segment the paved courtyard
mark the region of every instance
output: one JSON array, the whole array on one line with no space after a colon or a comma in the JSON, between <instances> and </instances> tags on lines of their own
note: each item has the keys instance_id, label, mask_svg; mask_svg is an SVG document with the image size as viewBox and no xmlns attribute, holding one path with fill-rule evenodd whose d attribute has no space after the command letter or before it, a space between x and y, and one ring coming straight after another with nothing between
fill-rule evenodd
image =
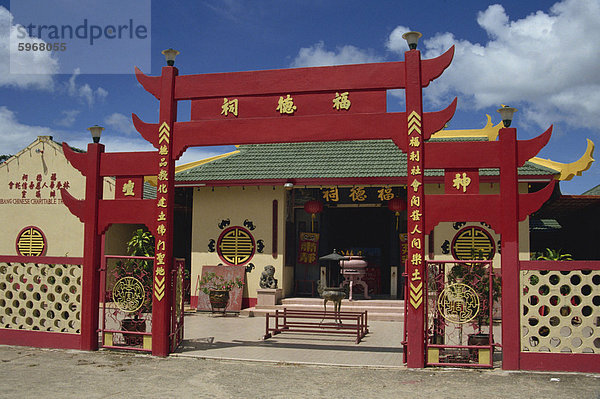
<instances>
[{"instance_id":1,"label":"paved courtyard","mask_svg":"<svg viewBox=\"0 0 600 399\"><path fill-rule=\"evenodd\" d=\"M265 340L261 339L265 333L265 317L245 317L213 315L205 313L192 313L185 317L185 341L175 355L218 359L229 359L307 364L357 366L403 367L402 354L403 324L398 322L369 321L369 332L359 344L355 344L355 336L348 335L319 334L286 332Z\"/></svg>"}]
</instances>

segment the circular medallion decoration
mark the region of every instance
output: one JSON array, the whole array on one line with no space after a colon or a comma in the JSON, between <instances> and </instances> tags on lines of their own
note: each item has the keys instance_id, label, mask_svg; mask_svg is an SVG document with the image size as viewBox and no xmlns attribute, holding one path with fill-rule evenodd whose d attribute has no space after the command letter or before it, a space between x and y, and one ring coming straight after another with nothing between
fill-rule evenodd
<instances>
[{"instance_id":1,"label":"circular medallion decoration","mask_svg":"<svg viewBox=\"0 0 600 399\"><path fill-rule=\"evenodd\" d=\"M479 312L480 306L479 297L473 288L465 284L460 283L448 284L438 297L437 306L440 313L447 321L460 324L466 323L474 319Z\"/></svg>"},{"instance_id":2,"label":"circular medallion decoration","mask_svg":"<svg viewBox=\"0 0 600 399\"><path fill-rule=\"evenodd\" d=\"M451 249L454 259L461 260L472 260L476 259L485 260L492 260L495 254L495 247L494 240L490 234L484 229L478 226L469 226L459 231L453 239Z\"/></svg>"},{"instance_id":3,"label":"circular medallion decoration","mask_svg":"<svg viewBox=\"0 0 600 399\"><path fill-rule=\"evenodd\" d=\"M228 265L243 265L251 260L255 253L255 242L251 233L243 227L237 226L233 226L223 231L218 240L217 245L217 251L220 258Z\"/></svg>"},{"instance_id":4,"label":"circular medallion decoration","mask_svg":"<svg viewBox=\"0 0 600 399\"><path fill-rule=\"evenodd\" d=\"M16 246L18 254L22 256L43 256L46 251L46 240L42 231L38 228L34 226L28 226L19 233L17 237Z\"/></svg>"},{"instance_id":5,"label":"circular medallion decoration","mask_svg":"<svg viewBox=\"0 0 600 399\"><path fill-rule=\"evenodd\" d=\"M113 288L113 300L119 309L129 313L134 312L140 309L144 303L145 299L145 291L141 282L134 277L123 277L116 282Z\"/></svg>"}]
</instances>

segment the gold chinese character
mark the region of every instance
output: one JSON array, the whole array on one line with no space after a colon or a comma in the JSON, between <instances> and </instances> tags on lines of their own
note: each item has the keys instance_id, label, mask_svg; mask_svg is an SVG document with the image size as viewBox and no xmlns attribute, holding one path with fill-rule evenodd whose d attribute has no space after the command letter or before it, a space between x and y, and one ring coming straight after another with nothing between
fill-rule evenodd
<instances>
[{"instance_id":1,"label":"gold chinese character","mask_svg":"<svg viewBox=\"0 0 600 399\"><path fill-rule=\"evenodd\" d=\"M417 269L415 269L411 275L411 281L416 281L421 280L420 271ZM414 258L414 255L413 256Z\"/></svg>"},{"instance_id":2,"label":"gold chinese character","mask_svg":"<svg viewBox=\"0 0 600 399\"><path fill-rule=\"evenodd\" d=\"M166 199L165 197L161 197L158 201L157 203L157 207L161 207L165 208L167 207L166 203Z\"/></svg>"},{"instance_id":3,"label":"gold chinese character","mask_svg":"<svg viewBox=\"0 0 600 399\"><path fill-rule=\"evenodd\" d=\"M161 211L157 219L157 221L166 221L166 216L164 212L162 211Z\"/></svg>"},{"instance_id":4,"label":"gold chinese character","mask_svg":"<svg viewBox=\"0 0 600 399\"><path fill-rule=\"evenodd\" d=\"M351 107L351 102L348 97L349 95L348 91L340 94L340 93L336 92L336 96L335 97L332 101L333 101L333 107L337 110L343 109L347 110Z\"/></svg>"},{"instance_id":5,"label":"gold chinese character","mask_svg":"<svg viewBox=\"0 0 600 399\"><path fill-rule=\"evenodd\" d=\"M389 186L385 186L383 187L377 191L378 195L378 198L383 201L387 201L393 199L394 197L394 193L392 192L392 188Z\"/></svg>"},{"instance_id":6,"label":"gold chinese character","mask_svg":"<svg viewBox=\"0 0 600 399\"><path fill-rule=\"evenodd\" d=\"M422 262L422 257L420 253L413 253L411 261L412 265L420 265Z\"/></svg>"},{"instance_id":7,"label":"gold chinese character","mask_svg":"<svg viewBox=\"0 0 600 399\"><path fill-rule=\"evenodd\" d=\"M421 175L421 171L419 166L418 165L411 167L411 175Z\"/></svg>"},{"instance_id":8,"label":"gold chinese character","mask_svg":"<svg viewBox=\"0 0 600 399\"><path fill-rule=\"evenodd\" d=\"M323 199L324 199L328 202L338 202L339 200L339 195L338 188L334 186L335 187L328 187L327 189L323 189L322 191Z\"/></svg>"},{"instance_id":9,"label":"gold chinese character","mask_svg":"<svg viewBox=\"0 0 600 399\"><path fill-rule=\"evenodd\" d=\"M411 208L412 206L419 207L420 205L420 197L416 196L412 195L414 196L411 196L410 204Z\"/></svg>"},{"instance_id":10,"label":"gold chinese character","mask_svg":"<svg viewBox=\"0 0 600 399\"><path fill-rule=\"evenodd\" d=\"M420 137L418 136L414 136L412 137L411 137L409 142L409 146L414 147L419 147L420 145Z\"/></svg>"},{"instance_id":11,"label":"gold chinese character","mask_svg":"<svg viewBox=\"0 0 600 399\"><path fill-rule=\"evenodd\" d=\"M410 218L414 221L420 221L421 219L422 214L417 210L413 210L410 216Z\"/></svg>"},{"instance_id":12,"label":"gold chinese character","mask_svg":"<svg viewBox=\"0 0 600 399\"><path fill-rule=\"evenodd\" d=\"M420 162L420 152L418 151L411 151L410 154L410 161Z\"/></svg>"},{"instance_id":13,"label":"gold chinese character","mask_svg":"<svg viewBox=\"0 0 600 399\"><path fill-rule=\"evenodd\" d=\"M168 173L166 169L161 169L158 174L158 180L167 180L168 178Z\"/></svg>"},{"instance_id":14,"label":"gold chinese character","mask_svg":"<svg viewBox=\"0 0 600 399\"><path fill-rule=\"evenodd\" d=\"M162 184L158 184L157 188L157 192L159 193L166 194L167 192L167 184L161 183Z\"/></svg>"},{"instance_id":15,"label":"gold chinese character","mask_svg":"<svg viewBox=\"0 0 600 399\"><path fill-rule=\"evenodd\" d=\"M159 163L159 167L165 167L167 166L167 162L165 157L161 158L161 159Z\"/></svg>"},{"instance_id":16,"label":"gold chinese character","mask_svg":"<svg viewBox=\"0 0 600 399\"><path fill-rule=\"evenodd\" d=\"M276 110L280 112L280 114L293 114L297 108L293 103L293 99L288 93L286 98L280 97L278 103Z\"/></svg>"},{"instance_id":17,"label":"gold chinese character","mask_svg":"<svg viewBox=\"0 0 600 399\"><path fill-rule=\"evenodd\" d=\"M157 233L160 235L164 235L166 231L166 228L164 224L160 224L157 228Z\"/></svg>"},{"instance_id":18,"label":"gold chinese character","mask_svg":"<svg viewBox=\"0 0 600 399\"><path fill-rule=\"evenodd\" d=\"M413 238L411 241L411 248L421 249L421 239L419 238Z\"/></svg>"},{"instance_id":19,"label":"gold chinese character","mask_svg":"<svg viewBox=\"0 0 600 399\"><path fill-rule=\"evenodd\" d=\"M164 251L165 249L165 241L161 240L159 240L157 241L156 250L159 251Z\"/></svg>"},{"instance_id":20,"label":"gold chinese character","mask_svg":"<svg viewBox=\"0 0 600 399\"><path fill-rule=\"evenodd\" d=\"M160 266L156 268L156 275L159 276L164 276L165 274L165 270L163 266ZM163 254L162 254L163 256L165 255Z\"/></svg>"},{"instance_id":21,"label":"gold chinese character","mask_svg":"<svg viewBox=\"0 0 600 399\"><path fill-rule=\"evenodd\" d=\"M230 100L224 97L223 102L221 115L225 115L226 116L230 113L237 117L238 115L238 99L234 99Z\"/></svg>"},{"instance_id":22,"label":"gold chinese character","mask_svg":"<svg viewBox=\"0 0 600 399\"><path fill-rule=\"evenodd\" d=\"M160 149L159 150L159 155L164 155L162 156L168 155L168 147L165 145L161 145Z\"/></svg>"},{"instance_id":23,"label":"gold chinese character","mask_svg":"<svg viewBox=\"0 0 600 399\"><path fill-rule=\"evenodd\" d=\"M412 189L413 187L414 192L417 192L419 188L420 185L422 185L422 183L416 179L415 178L411 184Z\"/></svg>"},{"instance_id":24,"label":"gold chinese character","mask_svg":"<svg viewBox=\"0 0 600 399\"><path fill-rule=\"evenodd\" d=\"M365 201L367 197L366 194L364 187L360 186L356 186L358 187L353 187L351 188L349 196L354 202L358 201L359 202Z\"/></svg>"},{"instance_id":25,"label":"gold chinese character","mask_svg":"<svg viewBox=\"0 0 600 399\"><path fill-rule=\"evenodd\" d=\"M157 261L156 265L164 265L165 253L157 253L156 256L156 261Z\"/></svg>"},{"instance_id":26,"label":"gold chinese character","mask_svg":"<svg viewBox=\"0 0 600 399\"><path fill-rule=\"evenodd\" d=\"M455 175L455 179L453 181L453 187L459 190L462 188L463 193L467 192L466 191L466 188L470 185L471 181L471 177L470 179L464 171L461 178L460 172Z\"/></svg>"},{"instance_id":27,"label":"gold chinese character","mask_svg":"<svg viewBox=\"0 0 600 399\"><path fill-rule=\"evenodd\" d=\"M122 191L124 194L124 196L135 196L134 187L135 187L135 183L131 180L127 181L129 182L123 184Z\"/></svg>"},{"instance_id":28,"label":"gold chinese character","mask_svg":"<svg viewBox=\"0 0 600 399\"><path fill-rule=\"evenodd\" d=\"M415 225L415 226L411 232L410 234L412 235L417 234L421 234L422 232L420 230L418 225Z\"/></svg>"}]
</instances>

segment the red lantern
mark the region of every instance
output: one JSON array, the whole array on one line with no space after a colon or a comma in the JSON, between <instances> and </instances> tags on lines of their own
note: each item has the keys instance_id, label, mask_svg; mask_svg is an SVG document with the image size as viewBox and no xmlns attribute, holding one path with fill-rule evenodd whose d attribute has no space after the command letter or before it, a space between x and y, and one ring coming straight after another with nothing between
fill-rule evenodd
<instances>
[{"instance_id":1,"label":"red lantern","mask_svg":"<svg viewBox=\"0 0 600 399\"><path fill-rule=\"evenodd\" d=\"M311 200L311 201L306 202L304 206L304 210L311 215L311 232L314 232L314 221L316 217L316 214L320 213L323 209L323 203L319 201L315 200Z\"/></svg>"},{"instance_id":2,"label":"red lantern","mask_svg":"<svg viewBox=\"0 0 600 399\"><path fill-rule=\"evenodd\" d=\"M400 212L404 211L407 207L407 203L405 200L396 197L388 201L388 207L391 211L395 212L396 222L396 230L398 230L399 217L400 213Z\"/></svg>"},{"instance_id":3,"label":"red lantern","mask_svg":"<svg viewBox=\"0 0 600 399\"><path fill-rule=\"evenodd\" d=\"M406 201L402 199L396 197L388 201L388 209L389 209L394 212L398 213L406 209L407 205Z\"/></svg>"}]
</instances>

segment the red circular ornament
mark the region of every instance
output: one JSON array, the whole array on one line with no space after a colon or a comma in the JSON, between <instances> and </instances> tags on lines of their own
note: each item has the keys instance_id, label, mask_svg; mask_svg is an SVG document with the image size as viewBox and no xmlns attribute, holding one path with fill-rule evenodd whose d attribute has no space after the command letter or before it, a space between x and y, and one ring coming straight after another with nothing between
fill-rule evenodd
<instances>
[{"instance_id":1,"label":"red circular ornament","mask_svg":"<svg viewBox=\"0 0 600 399\"><path fill-rule=\"evenodd\" d=\"M398 198L394 198L388 201L388 209L394 212L400 212L406 209L407 208L407 204L405 200Z\"/></svg>"},{"instance_id":2,"label":"red circular ornament","mask_svg":"<svg viewBox=\"0 0 600 399\"><path fill-rule=\"evenodd\" d=\"M323 209L323 203L319 201L315 200L307 201L304 205L304 210L308 213L312 215L320 213Z\"/></svg>"}]
</instances>

